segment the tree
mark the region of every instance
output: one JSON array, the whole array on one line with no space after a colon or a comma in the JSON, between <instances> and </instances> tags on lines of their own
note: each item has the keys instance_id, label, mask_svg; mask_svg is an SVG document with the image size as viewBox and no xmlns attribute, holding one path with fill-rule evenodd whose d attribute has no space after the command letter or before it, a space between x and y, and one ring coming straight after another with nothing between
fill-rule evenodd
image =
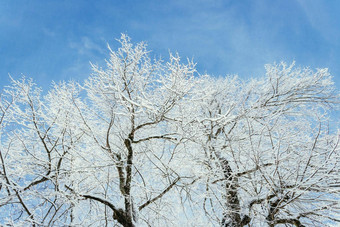
<instances>
[{"instance_id":1,"label":"tree","mask_svg":"<svg viewBox=\"0 0 340 227\"><path fill-rule=\"evenodd\" d=\"M294 69L294 65L268 65L266 77L245 81L235 77L217 78L206 75L196 75L194 62L181 63L179 56L170 54L169 61L151 60L144 43L133 45L125 34L120 40L121 47L116 51L111 51L106 70L92 64L93 74L82 84L74 82L54 83L52 89L46 94L31 81L24 78L18 80L12 79L12 84L2 91L0 106L0 161L0 223L9 225L58 226L215 226L317 226L340 222L339 192L340 188L339 169L339 133L329 126L329 108L338 106L339 99L327 70Z\"/></svg>"},{"instance_id":2,"label":"tree","mask_svg":"<svg viewBox=\"0 0 340 227\"><path fill-rule=\"evenodd\" d=\"M331 133L328 123L327 110L337 100L331 88L332 82L327 70L321 69L314 73L308 69L293 69L294 65L282 65L266 65L267 73L266 77L244 83L236 78L220 79L217 83L213 79L211 83L215 88L212 93L200 109L202 118L198 123L203 129L199 142L207 156L205 163L210 174L206 180L206 190L208 195L213 194L215 198L207 196L204 201L211 200L210 212L206 211L211 217L216 212L216 208L222 210L222 226L274 226L278 225L299 226L326 226L333 222L339 222L339 132Z\"/></svg>"}]
</instances>

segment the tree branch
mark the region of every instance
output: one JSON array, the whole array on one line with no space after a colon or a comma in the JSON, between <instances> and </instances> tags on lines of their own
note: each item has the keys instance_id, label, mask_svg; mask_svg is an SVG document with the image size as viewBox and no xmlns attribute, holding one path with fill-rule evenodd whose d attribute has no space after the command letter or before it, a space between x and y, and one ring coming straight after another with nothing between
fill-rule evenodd
<instances>
[{"instance_id":1,"label":"tree branch","mask_svg":"<svg viewBox=\"0 0 340 227\"><path fill-rule=\"evenodd\" d=\"M91 195L86 194L82 194L76 193L73 189L66 185L65 186L66 188L72 192L86 199L88 199L96 201L101 203L109 207L114 213L113 218L118 221L118 222L124 226L131 226L126 224L132 224L127 220L125 212L121 209L116 208L113 204L105 199Z\"/></svg>"},{"instance_id":2,"label":"tree branch","mask_svg":"<svg viewBox=\"0 0 340 227\"><path fill-rule=\"evenodd\" d=\"M138 140L135 140L131 142L134 143L138 143L143 141L147 141L153 139L163 139L172 140L176 140L178 139L171 137L166 136L168 135L161 135L159 136L152 136Z\"/></svg>"},{"instance_id":3,"label":"tree branch","mask_svg":"<svg viewBox=\"0 0 340 227\"><path fill-rule=\"evenodd\" d=\"M275 225L278 224L291 224L297 227L305 227L305 225L304 225L299 221L301 220L295 219L277 219L279 220L275 220L273 224Z\"/></svg>"},{"instance_id":4,"label":"tree branch","mask_svg":"<svg viewBox=\"0 0 340 227\"><path fill-rule=\"evenodd\" d=\"M237 177L240 177L246 174L252 173L260 169L260 168L270 166L275 164L273 163L267 163L261 166L259 166L259 165L252 169L237 173L233 174ZM226 180L226 178L220 178L222 179L218 179L212 182L212 184L214 184L218 182Z\"/></svg>"},{"instance_id":5,"label":"tree branch","mask_svg":"<svg viewBox=\"0 0 340 227\"><path fill-rule=\"evenodd\" d=\"M159 199L163 196L170 190L171 190L172 187L176 185L176 184L180 179L180 177L177 177L171 184L158 195L155 197L149 200L140 206L139 207L139 211L140 211L147 206L152 203Z\"/></svg>"}]
</instances>

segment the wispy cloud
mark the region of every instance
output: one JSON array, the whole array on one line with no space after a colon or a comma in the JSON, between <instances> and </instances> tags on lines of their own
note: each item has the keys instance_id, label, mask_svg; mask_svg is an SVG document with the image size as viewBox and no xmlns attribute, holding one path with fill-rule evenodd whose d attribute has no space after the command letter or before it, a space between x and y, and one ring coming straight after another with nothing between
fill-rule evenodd
<instances>
[{"instance_id":1,"label":"wispy cloud","mask_svg":"<svg viewBox=\"0 0 340 227\"><path fill-rule=\"evenodd\" d=\"M329 42L334 45L339 45L340 37L340 20L339 13L340 7L337 1L327 1L327 5L324 1L313 0L315 1L298 0L299 3L311 26L316 30L317 30L322 37Z\"/></svg>"},{"instance_id":2,"label":"wispy cloud","mask_svg":"<svg viewBox=\"0 0 340 227\"><path fill-rule=\"evenodd\" d=\"M55 80L62 74L76 74L76 70L89 65L89 61L99 63L108 56L106 46L107 41L114 50L120 45L113 40L120 37L120 33L126 33L131 37L133 42L144 41L148 43L153 55L167 58L169 50L173 52L178 51L181 57L194 58L201 73L207 72L214 75L239 74L244 77L261 75L264 71L263 65L267 63L296 60L297 64L314 67L329 67L334 75L340 75L340 67L337 61L340 57L339 41L340 33L340 17L338 13L340 5L339 1L300 0L296 1L246 0L242 1L232 0L177 0L169 1L165 4L155 0L147 1L118 1L114 3L100 0L95 4L85 2L76 6L69 1L58 1L20 5L10 2L6 4L0 1L0 27L2 31L0 37L0 49L5 51L0 56L4 61L0 62L0 73L7 76L8 72L28 72L32 75L41 73ZM57 20L57 15L64 15Z\"/></svg>"},{"instance_id":3,"label":"wispy cloud","mask_svg":"<svg viewBox=\"0 0 340 227\"><path fill-rule=\"evenodd\" d=\"M72 41L69 42L69 46L73 49L76 49L80 55L91 55L101 53L99 54L104 54L106 53L104 48L100 45L91 40L91 38L89 37L83 36L85 37L81 37L80 40Z\"/></svg>"}]
</instances>

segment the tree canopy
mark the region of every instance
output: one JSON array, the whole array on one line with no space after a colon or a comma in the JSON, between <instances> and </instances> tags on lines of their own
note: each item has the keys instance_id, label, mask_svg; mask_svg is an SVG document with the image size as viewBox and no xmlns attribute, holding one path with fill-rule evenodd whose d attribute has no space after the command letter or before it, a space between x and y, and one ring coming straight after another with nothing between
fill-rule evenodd
<instances>
[{"instance_id":1,"label":"tree canopy","mask_svg":"<svg viewBox=\"0 0 340 227\"><path fill-rule=\"evenodd\" d=\"M92 64L93 74L82 83L72 81L56 83L45 94L30 78L12 79L12 83L1 91L0 102L0 224L14 226L219 226L229 227L250 226L330 226L340 222L340 135L330 116L332 110L339 107L339 96L327 69L310 70L285 63L266 65L266 76L245 80L236 76L216 77L198 74L192 61L182 62L178 54L170 54L169 61L151 59L145 43L132 44L128 36L122 35L117 52L109 48L110 56L104 68Z\"/></svg>"}]
</instances>

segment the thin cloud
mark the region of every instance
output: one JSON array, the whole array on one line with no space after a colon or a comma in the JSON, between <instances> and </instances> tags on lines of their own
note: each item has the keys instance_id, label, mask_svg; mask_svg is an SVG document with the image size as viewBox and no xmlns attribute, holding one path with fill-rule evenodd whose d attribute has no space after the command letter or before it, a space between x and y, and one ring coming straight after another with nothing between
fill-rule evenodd
<instances>
[{"instance_id":1,"label":"thin cloud","mask_svg":"<svg viewBox=\"0 0 340 227\"><path fill-rule=\"evenodd\" d=\"M76 49L80 55L92 55L96 53L105 54L106 53L104 48L100 45L91 40L90 38L85 36L86 37L81 37L80 43L79 41L75 41L69 42L69 46L73 49ZM94 51L95 53L93 53Z\"/></svg>"},{"instance_id":2,"label":"thin cloud","mask_svg":"<svg viewBox=\"0 0 340 227\"><path fill-rule=\"evenodd\" d=\"M340 18L338 14L340 9L339 4L332 4L332 1L328 1L326 5L324 1L320 2L321 1L312 1L298 0L298 4L299 3L310 24L323 38L329 42L334 45L339 45L340 35Z\"/></svg>"}]
</instances>

